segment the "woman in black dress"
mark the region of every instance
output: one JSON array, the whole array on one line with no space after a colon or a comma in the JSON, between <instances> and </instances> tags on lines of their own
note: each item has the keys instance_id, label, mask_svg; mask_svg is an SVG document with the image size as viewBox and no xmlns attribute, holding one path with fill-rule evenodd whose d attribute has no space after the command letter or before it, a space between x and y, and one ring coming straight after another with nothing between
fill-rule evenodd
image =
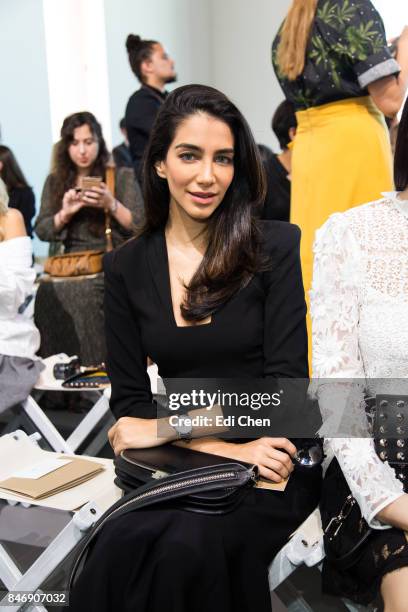
<instances>
[{"instance_id":1,"label":"woman in black dress","mask_svg":"<svg viewBox=\"0 0 408 612\"><path fill-rule=\"evenodd\" d=\"M272 221L257 223L252 212L264 197L264 178L257 148L244 117L222 93L203 85L180 87L169 96L158 115L145 160L146 225L139 236L105 257L105 306L109 372L112 384L111 407L118 420L108 434L116 455L126 448L147 447L178 439L176 431L166 439L157 437L157 415L146 370L147 355L157 363L162 378L217 378L308 377L304 298L299 257L300 230L290 224ZM258 464L262 476L277 483L290 476L285 490L251 489L242 504L231 513L219 516L199 515L178 509L158 508L137 512L113 521L102 530L71 595L71 609L102 612L107 610L166 612L250 611L271 612L267 567L295 529L317 505L320 486L320 467L302 471L293 468L292 458L297 449L288 439L266 437L242 443L206 438L191 440L190 448Z\"/></svg>"}]
</instances>

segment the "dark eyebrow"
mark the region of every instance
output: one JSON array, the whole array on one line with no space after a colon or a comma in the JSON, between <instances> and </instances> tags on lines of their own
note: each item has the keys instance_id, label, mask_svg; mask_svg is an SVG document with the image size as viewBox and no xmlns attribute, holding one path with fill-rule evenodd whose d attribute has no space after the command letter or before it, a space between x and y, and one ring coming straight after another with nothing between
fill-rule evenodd
<instances>
[{"instance_id":1,"label":"dark eyebrow","mask_svg":"<svg viewBox=\"0 0 408 612\"><path fill-rule=\"evenodd\" d=\"M187 143L181 143L175 146L176 149L181 148L185 148L199 152L202 152L202 149L196 145L191 144ZM217 151L216 150L216 154L223 154L227 153L231 154L235 153L233 148L224 148L226 149L221 149Z\"/></svg>"},{"instance_id":2,"label":"dark eyebrow","mask_svg":"<svg viewBox=\"0 0 408 612\"><path fill-rule=\"evenodd\" d=\"M181 143L175 146L176 149L181 148L186 148L201 152L202 150L201 148L195 145L187 143Z\"/></svg>"}]
</instances>

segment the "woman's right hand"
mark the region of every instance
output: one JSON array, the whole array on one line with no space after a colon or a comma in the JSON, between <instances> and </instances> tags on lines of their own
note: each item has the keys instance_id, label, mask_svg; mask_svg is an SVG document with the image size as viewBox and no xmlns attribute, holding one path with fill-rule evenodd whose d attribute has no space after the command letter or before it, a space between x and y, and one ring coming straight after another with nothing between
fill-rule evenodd
<instances>
[{"instance_id":1,"label":"woman's right hand","mask_svg":"<svg viewBox=\"0 0 408 612\"><path fill-rule=\"evenodd\" d=\"M84 205L82 198L80 193L77 193L75 189L70 189L63 195L62 210L65 222L69 222L69 221Z\"/></svg>"},{"instance_id":2,"label":"woman's right hand","mask_svg":"<svg viewBox=\"0 0 408 612\"><path fill-rule=\"evenodd\" d=\"M296 447L286 438L274 438L264 437L253 441L241 444L228 443L228 449L225 450L225 456L251 464L256 464L259 468L260 476L275 482L280 482L292 473L294 466L292 459L297 451Z\"/></svg>"},{"instance_id":3,"label":"woman's right hand","mask_svg":"<svg viewBox=\"0 0 408 612\"><path fill-rule=\"evenodd\" d=\"M157 419L145 419L134 417L120 417L114 425L108 430L108 439L116 456L126 449L132 449L149 448L162 445L174 439L175 433L171 427L169 437L159 437L159 427ZM167 420L163 419L162 427Z\"/></svg>"}]
</instances>

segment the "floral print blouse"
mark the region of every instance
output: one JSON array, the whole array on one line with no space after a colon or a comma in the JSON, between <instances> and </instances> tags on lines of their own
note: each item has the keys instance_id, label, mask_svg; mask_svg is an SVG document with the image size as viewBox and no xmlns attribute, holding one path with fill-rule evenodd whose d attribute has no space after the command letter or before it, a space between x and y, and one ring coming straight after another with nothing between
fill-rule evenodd
<instances>
[{"instance_id":1,"label":"floral print blouse","mask_svg":"<svg viewBox=\"0 0 408 612\"><path fill-rule=\"evenodd\" d=\"M370 0L319 0L306 52L305 66L302 74L295 81L290 81L281 74L277 61L277 50L280 38L278 33L272 45L272 61L275 72L287 99L294 103L296 110L301 110L311 107L348 98L368 95L367 86L377 80L390 75L397 75L401 69L388 50L383 21Z\"/></svg>"}]
</instances>

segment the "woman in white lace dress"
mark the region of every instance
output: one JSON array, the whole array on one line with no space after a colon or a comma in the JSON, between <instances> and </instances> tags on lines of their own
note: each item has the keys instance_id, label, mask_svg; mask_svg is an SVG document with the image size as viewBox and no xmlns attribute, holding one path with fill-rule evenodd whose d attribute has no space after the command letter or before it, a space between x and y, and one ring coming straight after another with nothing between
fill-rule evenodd
<instances>
[{"instance_id":1,"label":"woman in white lace dress","mask_svg":"<svg viewBox=\"0 0 408 612\"><path fill-rule=\"evenodd\" d=\"M365 379L366 390L376 394L384 384L384 379L408 378L408 104L406 104L400 126L395 155L395 180L397 192L385 193L382 199L331 216L316 235L314 273L311 295L311 310L313 325L313 375L317 380L319 403L324 418L327 436L343 431L342 424L356 435L361 428L368 428L362 404L363 386L355 385L353 406L360 406L359 415L350 414L350 385L344 379ZM404 492L403 483L407 489L408 468L396 474L387 462L382 462L375 452L373 440L367 436L359 438L326 438L326 448L329 458L335 455L354 497L358 502L363 516L373 529L358 563L348 570L340 572L326 560L323 575L324 590L368 604L381 590L387 612L406 612L408 607L408 495ZM337 382L324 380L328 378L343 379Z\"/></svg>"}]
</instances>

